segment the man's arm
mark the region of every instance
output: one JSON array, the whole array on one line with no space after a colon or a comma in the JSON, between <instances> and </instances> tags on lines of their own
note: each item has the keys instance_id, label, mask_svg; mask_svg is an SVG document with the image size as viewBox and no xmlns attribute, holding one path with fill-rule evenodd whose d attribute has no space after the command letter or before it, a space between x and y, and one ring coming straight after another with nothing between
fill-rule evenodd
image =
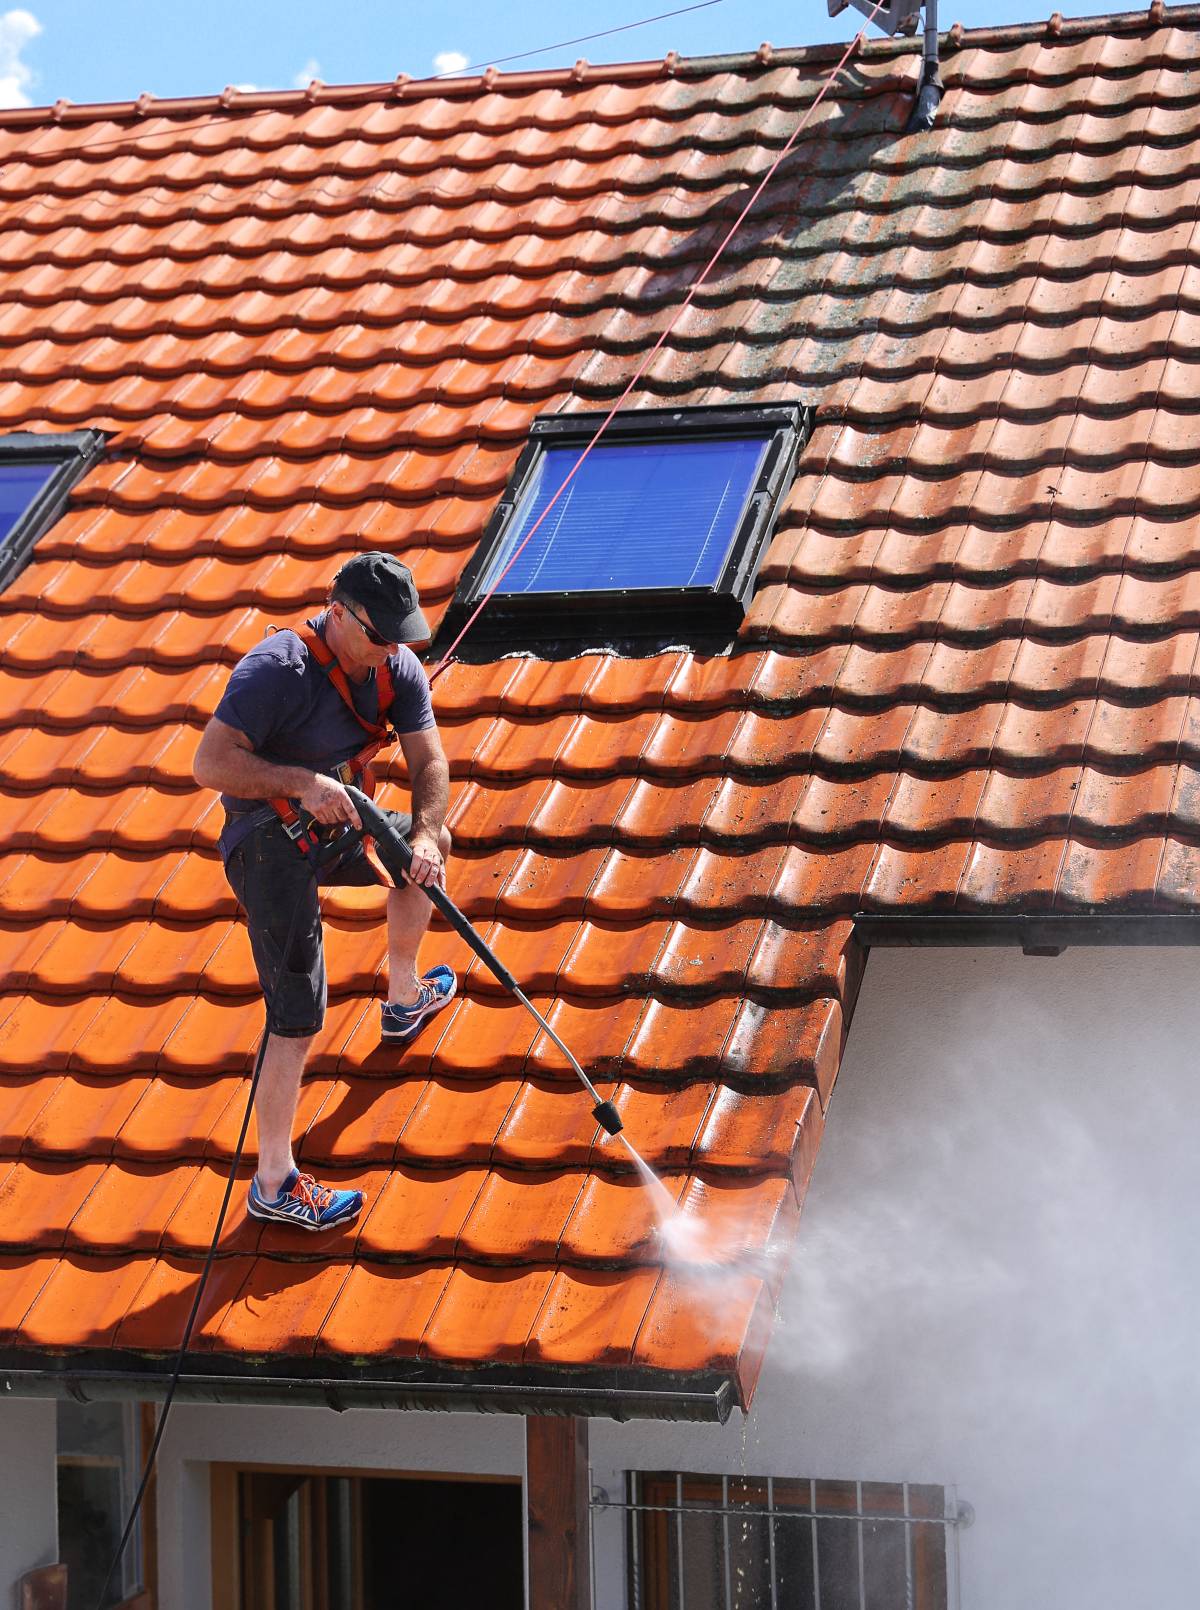
<instances>
[{"instance_id":1,"label":"man's arm","mask_svg":"<svg viewBox=\"0 0 1200 1610\"><path fill-rule=\"evenodd\" d=\"M417 884L445 883L445 869L439 841L449 804L449 769L437 728L429 728L421 731L399 734L399 740L409 773L413 824L410 837L413 859L410 877Z\"/></svg>"},{"instance_id":2,"label":"man's arm","mask_svg":"<svg viewBox=\"0 0 1200 1610\"><path fill-rule=\"evenodd\" d=\"M362 826L356 808L340 781L304 768L276 764L256 755L246 734L213 716L202 736L193 765L193 776L199 785L245 799L296 798L317 821L328 824L343 823Z\"/></svg>"}]
</instances>

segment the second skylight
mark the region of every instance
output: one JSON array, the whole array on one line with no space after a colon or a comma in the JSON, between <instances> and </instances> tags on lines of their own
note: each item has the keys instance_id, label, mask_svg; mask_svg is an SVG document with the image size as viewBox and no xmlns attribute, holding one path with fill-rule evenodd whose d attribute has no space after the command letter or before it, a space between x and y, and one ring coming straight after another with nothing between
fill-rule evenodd
<instances>
[{"instance_id":1,"label":"second skylight","mask_svg":"<svg viewBox=\"0 0 1200 1610\"><path fill-rule=\"evenodd\" d=\"M767 445L761 438L600 444L590 454L503 580L507 594L715 586L727 558L749 493L758 476ZM580 457L575 448L549 447L540 456L505 536L479 585L484 592L503 571Z\"/></svg>"}]
</instances>

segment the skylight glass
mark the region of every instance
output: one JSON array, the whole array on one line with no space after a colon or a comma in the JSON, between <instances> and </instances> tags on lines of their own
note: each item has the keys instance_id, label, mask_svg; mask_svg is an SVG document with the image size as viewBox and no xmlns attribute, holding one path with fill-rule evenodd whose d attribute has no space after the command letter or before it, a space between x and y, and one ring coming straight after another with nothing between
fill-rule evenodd
<instances>
[{"instance_id":1,"label":"skylight glass","mask_svg":"<svg viewBox=\"0 0 1200 1610\"><path fill-rule=\"evenodd\" d=\"M43 491L58 468L58 462L53 460L36 463L5 462L0 459L0 543L5 542L34 499Z\"/></svg>"},{"instance_id":2,"label":"skylight glass","mask_svg":"<svg viewBox=\"0 0 1200 1610\"><path fill-rule=\"evenodd\" d=\"M0 592L20 573L38 542L65 510L72 487L104 451L106 439L101 431L88 429L68 433L25 432L0 433Z\"/></svg>"},{"instance_id":3,"label":"skylight glass","mask_svg":"<svg viewBox=\"0 0 1200 1610\"><path fill-rule=\"evenodd\" d=\"M549 594L713 587L723 572L750 494L758 478L770 438L766 436L600 444L592 451L506 576L503 571L579 459L579 448L548 445L539 457L504 537L478 585L485 592L499 576L504 594Z\"/></svg>"}]
</instances>

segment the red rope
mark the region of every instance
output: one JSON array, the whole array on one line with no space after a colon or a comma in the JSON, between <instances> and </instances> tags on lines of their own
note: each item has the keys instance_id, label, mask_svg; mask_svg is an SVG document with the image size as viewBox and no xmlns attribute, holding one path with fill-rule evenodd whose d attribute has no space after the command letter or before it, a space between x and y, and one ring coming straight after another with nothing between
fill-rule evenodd
<instances>
[{"instance_id":1,"label":"red rope","mask_svg":"<svg viewBox=\"0 0 1200 1610\"><path fill-rule=\"evenodd\" d=\"M431 674L431 684L445 670L458 646L575 476L678 323L711 273L780 165L786 157L850 56L866 37L864 28L851 41L785 144L758 184L730 229L649 352L645 356L621 393L551 499L484 596L479 602ZM885 0L877 0L867 20L871 22Z\"/></svg>"}]
</instances>

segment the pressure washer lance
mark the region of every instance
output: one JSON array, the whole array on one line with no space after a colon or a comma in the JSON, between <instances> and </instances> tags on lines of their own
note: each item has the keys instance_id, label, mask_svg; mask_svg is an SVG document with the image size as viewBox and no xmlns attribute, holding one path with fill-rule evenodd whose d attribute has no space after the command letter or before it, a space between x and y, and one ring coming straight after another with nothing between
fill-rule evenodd
<instances>
[{"instance_id":1,"label":"pressure washer lance","mask_svg":"<svg viewBox=\"0 0 1200 1610\"><path fill-rule=\"evenodd\" d=\"M569 1048L521 989L516 980L442 888L438 884L421 885L422 891L506 990L520 1002L567 1058L593 1103L592 1115L611 1136L622 1133L623 1123L612 1101L603 1099ZM353 786L347 786L346 791L353 801L363 824L363 830L370 834L387 869L399 884L393 859L407 873L413 861L411 848L387 815L369 797Z\"/></svg>"}]
</instances>

